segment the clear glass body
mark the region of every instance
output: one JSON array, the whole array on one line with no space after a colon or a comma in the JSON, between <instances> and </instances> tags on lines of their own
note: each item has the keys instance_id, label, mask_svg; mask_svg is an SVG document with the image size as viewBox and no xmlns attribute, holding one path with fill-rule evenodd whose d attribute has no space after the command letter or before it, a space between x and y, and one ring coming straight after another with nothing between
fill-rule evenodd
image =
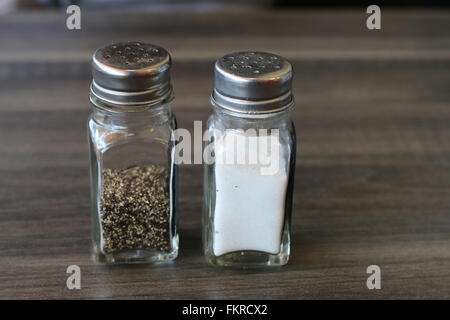
<instances>
[{"instance_id":1,"label":"clear glass body","mask_svg":"<svg viewBox=\"0 0 450 320\"><path fill-rule=\"evenodd\" d=\"M206 144L205 153L213 155L214 161L205 164L204 175L203 241L204 253L208 262L213 265L234 267L279 266L288 263L290 252L290 229L296 150L296 139L295 128L290 116L290 109L273 114L242 117L242 115L231 114L216 107L214 113L209 119L207 127L209 139ZM254 150L248 148L251 135L259 139L266 128L268 135L279 132L275 143L278 153L276 173L262 173L260 165L251 165L248 159ZM246 147L245 162L240 163L235 159L236 163L231 165L224 160L233 149L238 156L239 150L226 144L224 137L242 137L243 133ZM257 131L251 134L243 132Z\"/></svg>"},{"instance_id":2,"label":"clear glass body","mask_svg":"<svg viewBox=\"0 0 450 320\"><path fill-rule=\"evenodd\" d=\"M88 120L88 135L90 150L93 254L96 261L103 263L127 263L154 262L176 259L178 252L177 216L177 184L178 170L174 162L174 145L171 138L173 132L176 128L176 119L171 112L170 101L168 101L132 112L119 112L113 109L104 109L100 101L94 101L94 110Z\"/></svg>"}]
</instances>

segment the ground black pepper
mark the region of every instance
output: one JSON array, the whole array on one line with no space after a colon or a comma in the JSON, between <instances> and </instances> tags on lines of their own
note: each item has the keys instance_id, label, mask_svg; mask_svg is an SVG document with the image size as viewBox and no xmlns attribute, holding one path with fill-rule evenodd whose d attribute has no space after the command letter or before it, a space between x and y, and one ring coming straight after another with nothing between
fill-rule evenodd
<instances>
[{"instance_id":1,"label":"ground black pepper","mask_svg":"<svg viewBox=\"0 0 450 320\"><path fill-rule=\"evenodd\" d=\"M100 214L103 237L103 252L108 253L120 250L135 249L157 250L163 252L171 252L170 231L170 207L169 182L169 173L166 168L157 166L147 166L145 167L133 167L125 170L107 169L102 169L103 183L101 195L101 203Z\"/></svg>"}]
</instances>

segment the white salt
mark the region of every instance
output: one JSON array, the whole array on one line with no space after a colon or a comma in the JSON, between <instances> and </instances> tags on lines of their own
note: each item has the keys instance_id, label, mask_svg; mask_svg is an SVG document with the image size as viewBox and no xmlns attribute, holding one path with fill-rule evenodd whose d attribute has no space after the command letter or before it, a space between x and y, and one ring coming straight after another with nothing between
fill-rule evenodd
<instances>
[{"instance_id":1,"label":"white salt","mask_svg":"<svg viewBox=\"0 0 450 320\"><path fill-rule=\"evenodd\" d=\"M271 143L271 152L277 152L276 165L278 170L272 174L262 174L261 168L265 166L261 164L231 164L221 163L218 159L225 154L229 153L230 149L225 143L218 141L215 148L216 156L215 170L216 188L216 197L214 217L214 254L218 256L235 251L253 250L276 254L280 251L281 238L284 221L285 202L288 180L288 176L285 155L286 151L277 138ZM247 147L250 137L242 133L227 132L223 138L244 137ZM256 137L260 141L265 137ZM246 156L248 160L248 148Z\"/></svg>"}]
</instances>

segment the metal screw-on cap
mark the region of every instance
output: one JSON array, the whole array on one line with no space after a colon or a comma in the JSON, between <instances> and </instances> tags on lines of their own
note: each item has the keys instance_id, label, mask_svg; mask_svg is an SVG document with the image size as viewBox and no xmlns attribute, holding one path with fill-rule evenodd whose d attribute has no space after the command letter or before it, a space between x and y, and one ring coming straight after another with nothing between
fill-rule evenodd
<instances>
[{"instance_id":1,"label":"metal screw-on cap","mask_svg":"<svg viewBox=\"0 0 450 320\"><path fill-rule=\"evenodd\" d=\"M168 52L164 49L158 46L136 42L123 42L110 44L99 49L93 54L93 79L91 87L91 101L98 99L102 102L108 104L115 106L127 106L146 105L158 102L170 96L172 92L170 80L170 74L171 58Z\"/></svg>"},{"instance_id":2,"label":"metal screw-on cap","mask_svg":"<svg viewBox=\"0 0 450 320\"><path fill-rule=\"evenodd\" d=\"M212 94L211 99L212 104L232 112L256 114L260 114L277 112L293 106L294 103L291 91L293 72L291 64L283 57L270 53L249 51L247 52L237 52L226 55L218 60L215 65L215 88Z\"/></svg>"}]
</instances>

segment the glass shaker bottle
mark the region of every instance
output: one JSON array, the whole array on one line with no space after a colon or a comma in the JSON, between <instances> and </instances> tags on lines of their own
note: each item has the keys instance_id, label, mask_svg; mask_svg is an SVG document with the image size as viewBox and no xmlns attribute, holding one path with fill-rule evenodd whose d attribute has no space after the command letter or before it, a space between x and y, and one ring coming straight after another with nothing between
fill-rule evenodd
<instances>
[{"instance_id":1,"label":"glass shaker bottle","mask_svg":"<svg viewBox=\"0 0 450 320\"><path fill-rule=\"evenodd\" d=\"M274 54L250 51L228 54L218 60L215 65L215 87L211 97L211 102L214 112L208 120L207 131L208 140L204 150L205 162L203 236L204 250L207 260L211 265L228 266L274 266L283 265L288 262L290 251L290 228L296 149L296 138L294 125L290 117L294 104L291 88L293 73L292 66L286 59Z\"/></svg>"},{"instance_id":2,"label":"glass shaker bottle","mask_svg":"<svg viewBox=\"0 0 450 320\"><path fill-rule=\"evenodd\" d=\"M90 153L93 248L95 259L100 262L113 263L152 262L175 259L178 252L177 217L177 167L174 163L174 146L171 139L172 133L176 128L176 120L171 111L171 104L174 97L170 80L171 57L166 50L158 46L136 42L112 43L97 50L93 57L93 79L90 92L90 100L93 105L93 111L88 120L88 130Z\"/></svg>"}]
</instances>

